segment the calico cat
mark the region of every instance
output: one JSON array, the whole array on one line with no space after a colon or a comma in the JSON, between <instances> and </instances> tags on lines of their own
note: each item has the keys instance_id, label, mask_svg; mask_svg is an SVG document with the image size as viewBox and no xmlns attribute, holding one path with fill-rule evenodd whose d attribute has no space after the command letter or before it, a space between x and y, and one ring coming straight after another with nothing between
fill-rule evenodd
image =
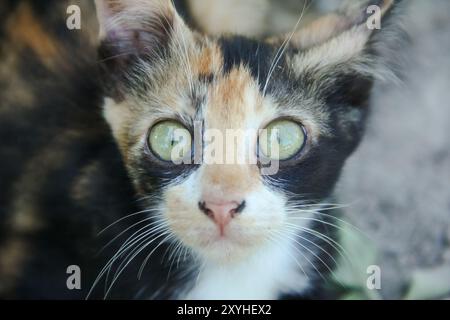
<instances>
[{"instance_id":1,"label":"calico cat","mask_svg":"<svg viewBox=\"0 0 450 320\"><path fill-rule=\"evenodd\" d=\"M344 162L361 141L368 112L371 89L376 78L387 72L376 62L387 33L394 30L398 0L363 1L319 19L309 26L291 34L263 39L253 39L235 35L209 36L190 28L169 0L96 0L100 42L64 32L45 34L41 24L33 19L33 10L28 3L17 9L18 15L34 22L34 38L15 28L14 37L3 35L2 56L17 62L9 80L2 72L0 120L1 154L0 237L0 295L5 298L112 299L254 299L313 298L324 293L322 284L342 252L336 234L336 213L332 193ZM257 157L254 163L208 163L209 132L225 136L228 130L246 131L239 146ZM366 25L368 5L379 5L383 19L381 30L373 30ZM81 269L81 289L68 290L66 268L74 265ZM277 163L277 170L264 175L266 163ZM180 143L182 153L173 153ZM176 140L177 132L185 138Z\"/></svg>"}]
</instances>

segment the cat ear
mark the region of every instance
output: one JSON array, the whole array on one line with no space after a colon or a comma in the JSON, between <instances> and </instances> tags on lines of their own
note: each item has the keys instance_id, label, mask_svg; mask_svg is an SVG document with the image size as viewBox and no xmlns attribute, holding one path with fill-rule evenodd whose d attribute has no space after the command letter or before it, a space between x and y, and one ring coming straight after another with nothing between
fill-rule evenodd
<instances>
[{"instance_id":1,"label":"cat ear","mask_svg":"<svg viewBox=\"0 0 450 320\"><path fill-rule=\"evenodd\" d=\"M300 78L307 79L308 85L315 88L331 103L339 103L354 106L367 106L374 78L395 78L392 67L383 56L386 48L392 48L394 44L393 39L397 39L401 29L396 22L398 17L397 10L400 0L362 0L360 1L347 1L348 5L336 12L318 20L308 27L299 31L292 39L292 45L297 49L298 53L294 54L290 63L296 75Z\"/></svg>"},{"instance_id":2,"label":"cat ear","mask_svg":"<svg viewBox=\"0 0 450 320\"><path fill-rule=\"evenodd\" d=\"M399 16L393 14L401 0L362 0L360 1L346 1L344 6L338 11L318 19L310 25L300 30L291 39L291 44L301 52L294 59L295 70L299 73L307 70L331 67L348 63L350 67L360 68L361 72L365 73L375 71L365 68L379 48L379 44L385 40L392 28L392 19Z\"/></svg>"},{"instance_id":3,"label":"cat ear","mask_svg":"<svg viewBox=\"0 0 450 320\"><path fill-rule=\"evenodd\" d=\"M177 13L171 0L95 0L99 25L99 34L101 45L107 51L106 54L116 57L141 54L156 55L160 54L169 46L172 39L182 33L189 33L189 29L185 25L181 18ZM109 57L102 57L106 59Z\"/></svg>"},{"instance_id":4,"label":"cat ear","mask_svg":"<svg viewBox=\"0 0 450 320\"><path fill-rule=\"evenodd\" d=\"M136 72L145 69L147 73L153 68L158 69L159 64L166 63L172 51L179 49L175 44L184 43L187 47L192 40L192 34L176 11L171 0L95 0L99 24L99 44L100 74L104 81L105 94L117 100L123 99L128 86L136 77ZM147 68L141 68L144 60Z\"/></svg>"}]
</instances>

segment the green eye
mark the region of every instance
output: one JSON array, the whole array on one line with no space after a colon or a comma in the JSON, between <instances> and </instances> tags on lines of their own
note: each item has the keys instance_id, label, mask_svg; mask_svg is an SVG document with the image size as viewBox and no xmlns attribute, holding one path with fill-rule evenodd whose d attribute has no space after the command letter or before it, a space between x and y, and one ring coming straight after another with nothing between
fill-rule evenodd
<instances>
[{"instance_id":1,"label":"green eye","mask_svg":"<svg viewBox=\"0 0 450 320\"><path fill-rule=\"evenodd\" d=\"M149 134L148 141L150 147L154 154L155 154L162 160L167 162L171 161L175 163L180 162L184 159L191 153L192 137L189 131L179 122L169 120L157 123L151 130Z\"/></svg>"},{"instance_id":2,"label":"green eye","mask_svg":"<svg viewBox=\"0 0 450 320\"><path fill-rule=\"evenodd\" d=\"M286 160L296 155L303 147L306 141L306 136L302 126L296 122L288 120L277 120L267 126L260 136L259 145L264 156L274 160Z\"/></svg>"}]
</instances>

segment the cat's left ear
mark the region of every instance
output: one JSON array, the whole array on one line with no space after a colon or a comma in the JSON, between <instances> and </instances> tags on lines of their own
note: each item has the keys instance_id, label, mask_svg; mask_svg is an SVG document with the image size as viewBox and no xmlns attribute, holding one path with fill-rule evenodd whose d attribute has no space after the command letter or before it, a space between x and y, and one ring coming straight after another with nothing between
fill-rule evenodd
<instances>
[{"instance_id":1,"label":"cat's left ear","mask_svg":"<svg viewBox=\"0 0 450 320\"><path fill-rule=\"evenodd\" d=\"M164 45L170 41L171 37L177 33L189 33L189 30L184 23L181 17L177 13L171 0L95 0L99 25L99 36L101 42L110 42L115 43L118 49L139 50L151 50Z\"/></svg>"},{"instance_id":2,"label":"cat's left ear","mask_svg":"<svg viewBox=\"0 0 450 320\"><path fill-rule=\"evenodd\" d=\"M299 53L295 54L291 59L290 64L298 76L307 75L318 79L322 85L337 92L336 96L342 96L346 94L350 98L356 94L354 104L363 103L371 86L371 79L385 76L389 74L389 69L379 65L379 54L385 44L390 43L400 29L397 23L398 11L401 0L362 0L360 1L349 1L338 11L318 19L309 26L300 30L291 39L292 46L298 49ZM342 92L346 90L351 92Z\"/></svg>"},{"instance_id":3,"label":"cat's left ear","mask_svg":"<svg viewBox=\"0 0 450 320\"><path fill-rule=\"evenodd\" d=\"M187 44L193 35L178 14L171 0L95 0L99 25L100 51L103 60L113 60L112 62L124 65L134 56L145 55L149 58L161 59L170 50L170 46L175 43L180 43L181 39Z\"/></svg>"},{"instance_id":4,"label":"cat's left ear","mask_svg":"<svg viewBox=\"0 0 450 320\"><path fill-rule=\"evenodd\" d=\"M144 58L148 66L166 61L165 57L178 48L180 43L187 47L192 41L193 35L177 12L171 0L95 0L99 25L99 38L100 42L99 53L103 73L107 78L105 82L109 87L107 94L119 98L123 93L123 84L129 80L129 74L133 78L133 67L139 67L139 62Z\"/></svg>"}]
</instances>

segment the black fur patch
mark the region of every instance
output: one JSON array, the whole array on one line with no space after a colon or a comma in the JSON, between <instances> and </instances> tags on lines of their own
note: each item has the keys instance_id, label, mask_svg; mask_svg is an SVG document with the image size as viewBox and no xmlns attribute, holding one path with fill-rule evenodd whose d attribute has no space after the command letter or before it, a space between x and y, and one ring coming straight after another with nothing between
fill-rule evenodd
<instances>
[{"instance_id":1,"label":"black fur patch","mask_svg":"<svg viewBox=\"0 0 450 320\"><path fill-rule=\"evenodd\" d=\"M222 51L224 62L224 72L227 73L241 65L249 68L253 77L258 80L261 89L263 89L270 71L272 64L276 59L276 48L266 43L240 36L235 36L231 37L223 37L218 40ZM282 55L275 67L277 70L276 74L280 74L280 69L285 63L285 55Z\"/></svg>"}]
</instances>

